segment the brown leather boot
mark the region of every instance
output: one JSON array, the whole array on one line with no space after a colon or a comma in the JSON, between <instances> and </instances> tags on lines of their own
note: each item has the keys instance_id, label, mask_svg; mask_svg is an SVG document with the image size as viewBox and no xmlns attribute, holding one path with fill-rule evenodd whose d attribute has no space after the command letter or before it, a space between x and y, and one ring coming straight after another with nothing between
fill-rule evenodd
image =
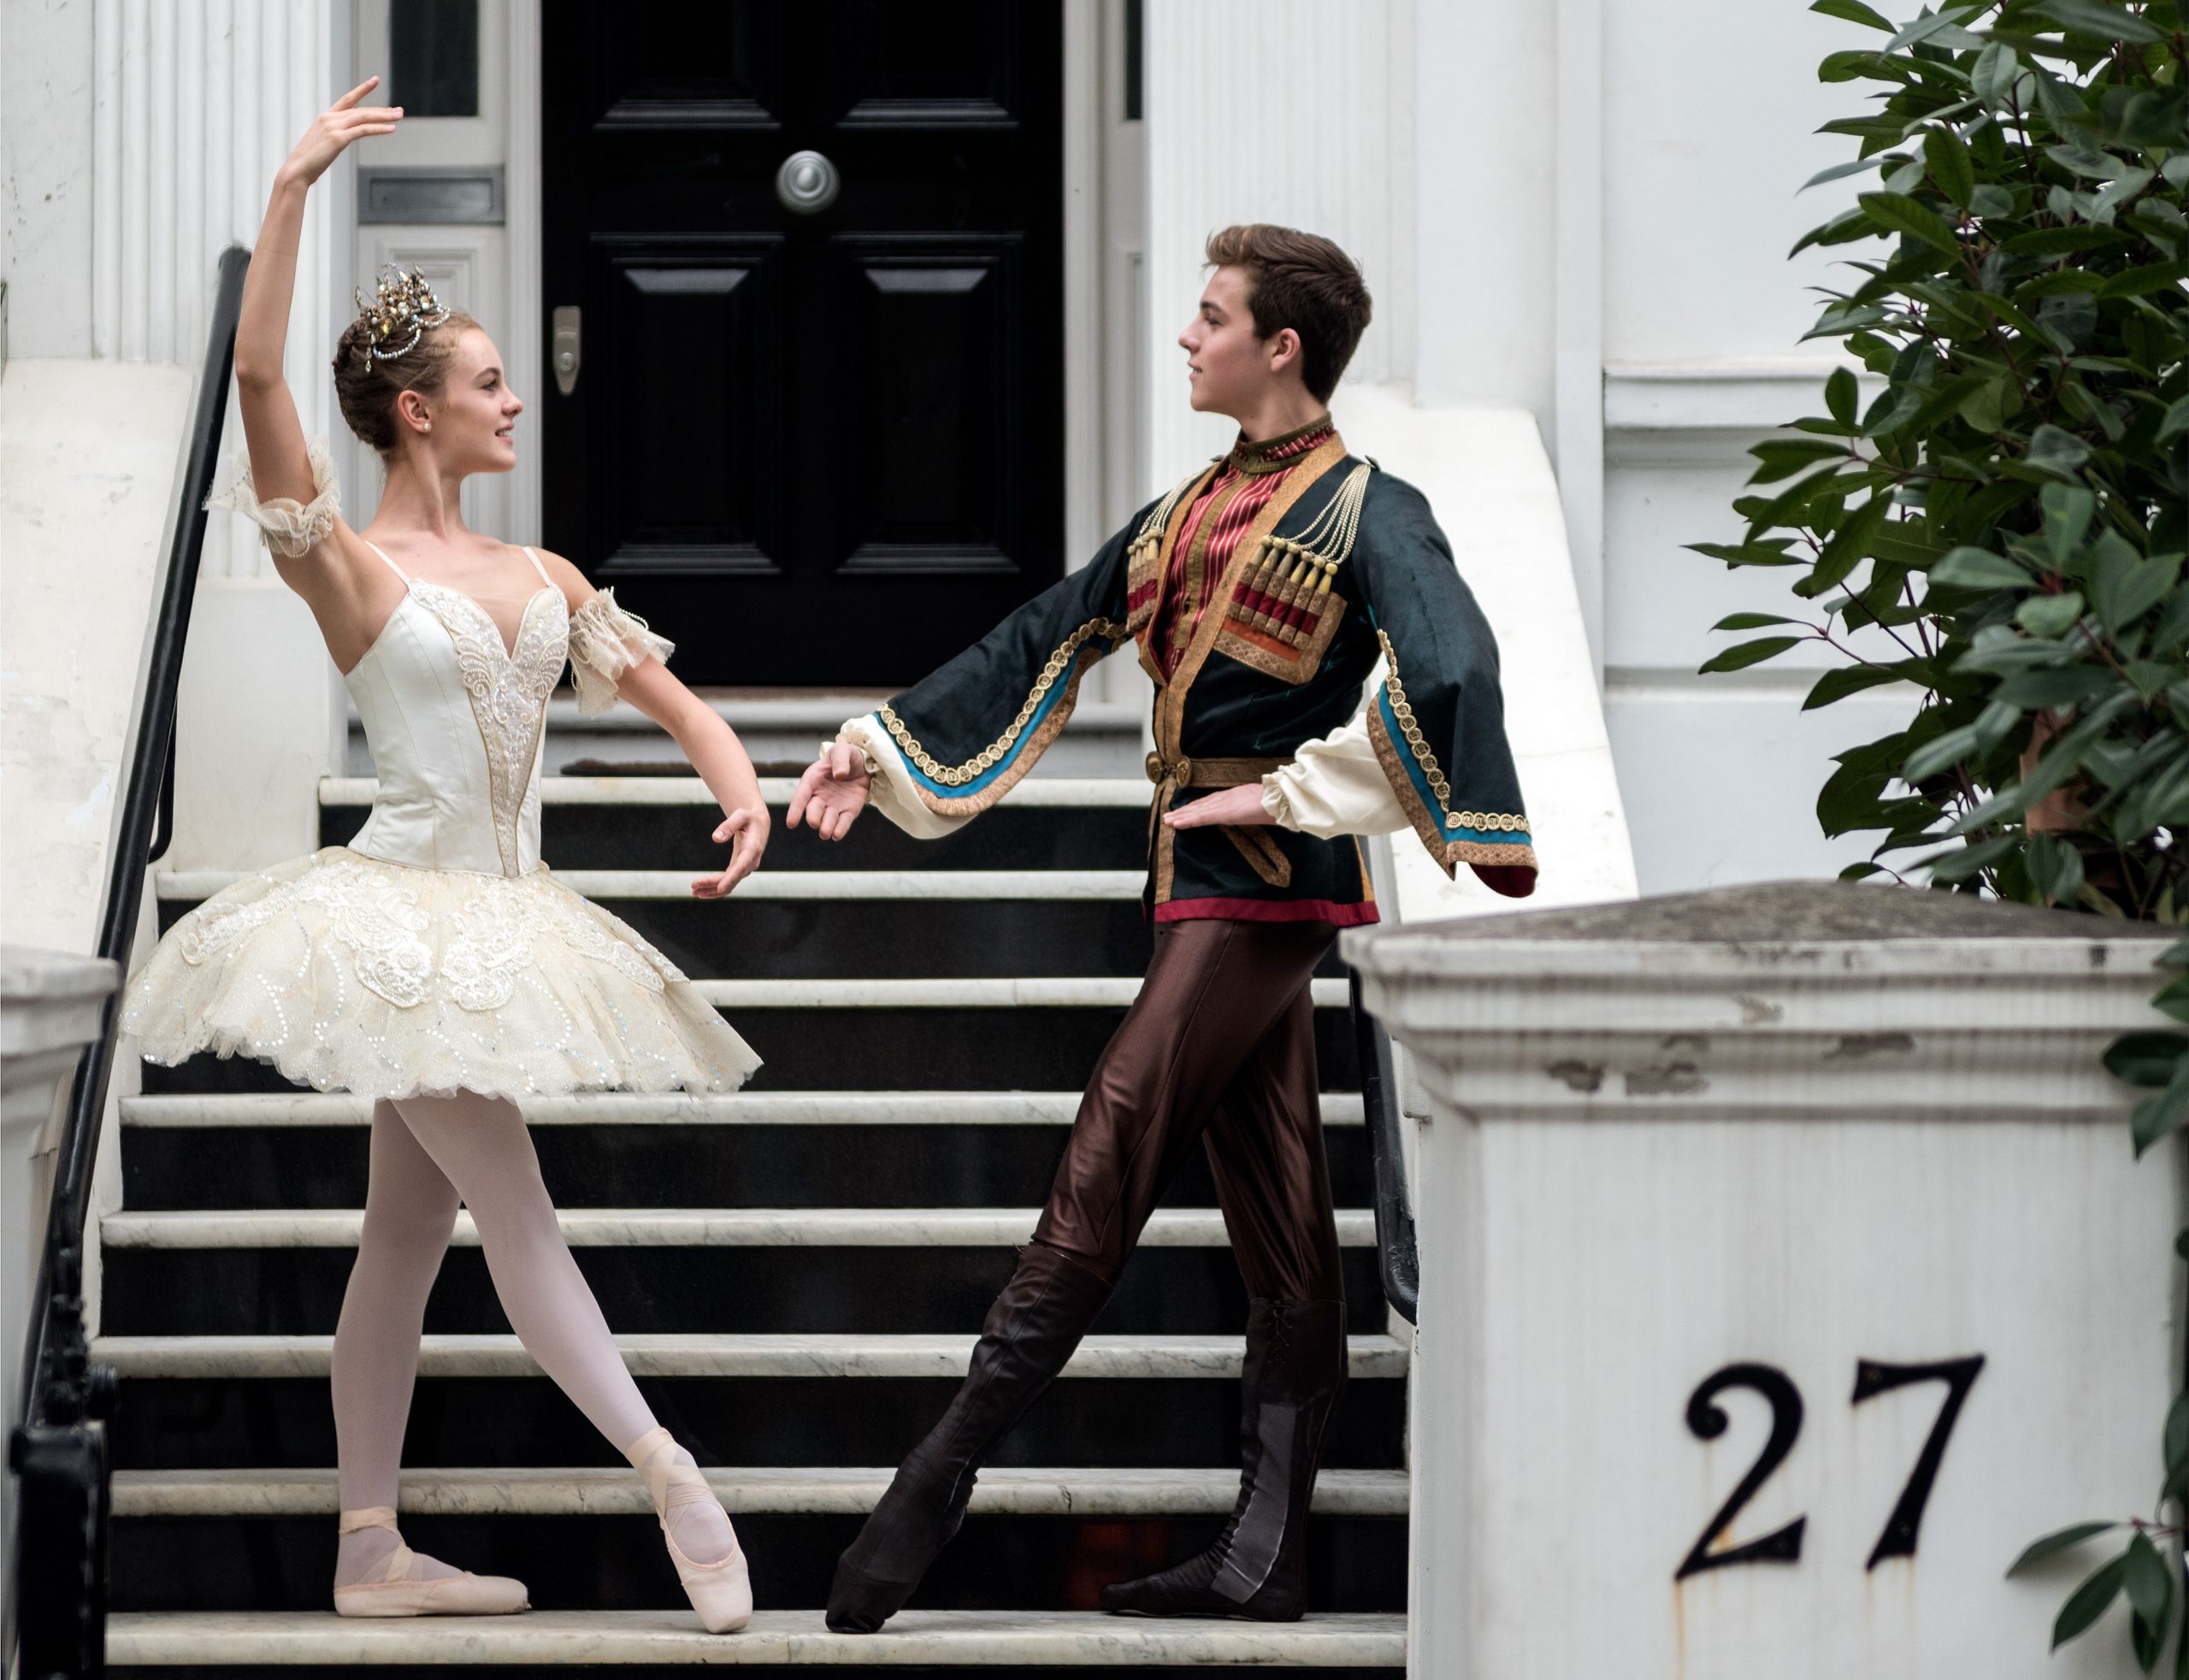
<instances>
[{"instance_id":1,"label":"brown leather boot","mask_svg":"<svg viewBox=\"0 0 2189 1680\"><path fill-rule=\"evenodd\" d=\"M1108 1281L1060 1251L1030 1242L1021 1253L1018 1269L989 1311L965 1382L939 1423L905 1461L853 1546L840 1559L826 1609L826 1625L838 1633L874 1633L901 1607L962 1521L982 1458L1013 1426L1063 1367L1112 1291Z\"/></svg>"},{"instance_id":2,"label":"brown leather boot","mask_svg":"<svg viewBox=\"0 0 2189 1680\"><path fill-rule=\"evenodd\" d=\"M1257 1299L1251 1303L1242 1382L1242 1481L1230 1519L1213 1546L1162 1573L1103 1588L1100 1606L1113 1613L1230 1618L1272 1621L1298 1620L1306 1605L1307 1518L1325 1429L1347 1376L1346 1307L1339 1301L1276 1301Z\"/></svg>"}]
</instances>

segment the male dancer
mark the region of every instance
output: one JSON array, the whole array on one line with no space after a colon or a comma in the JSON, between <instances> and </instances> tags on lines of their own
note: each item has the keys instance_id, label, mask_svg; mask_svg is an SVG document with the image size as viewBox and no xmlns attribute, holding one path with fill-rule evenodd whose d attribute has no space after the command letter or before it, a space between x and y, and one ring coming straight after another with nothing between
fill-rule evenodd
<instances>
[{"instance_id":1,"label":"male dancer","mask_svg":"<svg viewBox=\"0 0 2189 1680\"><path fill-rule=\"evenodd\" d=\"M1309 978L1341 928L1378 919L1359 834L1412 828L1449 874L1462 861L1508 896L1531 892L1536 864L1503 728L1495 643L1420 493L1344 451L1325 405L1370 317L1370 298L1353 262L1326 239L1259 224L1223 230L1206 248L1213 274L1184 333L1194 407L1238 420L1236 445L1127 523L1088 565L1012 614L981 641L872 715L851 721L802 779L787 818L840 839L868 799L916 837L944 834L998 802L1064 727L1084 670L1129 640L1157 687L1148 903L1155 945L1142 992L1094 1069L1034 1237L988 1314L965 1384L935 1428L909 1457L837 1570L826 1613L830 1629L872 1633L902 1606L961 1522L980 1462L1062 1368L1111 1291L1159 1197L1195 1141L1205 1138L1227 1229L1252 1299L1243 1372L1243 1484L1230 1522L1212 1547L1172 1569L1102 1590L1112 1612L1294 1620L1304 1609L1307 1517L1325 1426L1347 1374L1339 1249L1320 1128ZM1363 722L1350 722L1380 656L1386 675Z\"/></svg>"}]
</instances>

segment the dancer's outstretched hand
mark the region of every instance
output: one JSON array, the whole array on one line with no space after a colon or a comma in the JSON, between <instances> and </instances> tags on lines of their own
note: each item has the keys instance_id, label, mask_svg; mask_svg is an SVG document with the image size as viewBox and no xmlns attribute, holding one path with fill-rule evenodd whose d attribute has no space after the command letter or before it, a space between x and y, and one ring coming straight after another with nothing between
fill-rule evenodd
<instances>
[{"instance_id":1,"label":"dancer's outstretched hand","mask_svg":"<svg viewBox=\"0 0 2189 1680\"><path fill-rule=\"evenodd\" d=\"M1262 785L1258 781L1211 793L1166 812L1162 821L1175 830L1212 825L1242 826L1271 825L1274 821L1262 803Z\"/></svg>"},{"instance_id":2,"label":"dancer's outstretched hand","mask_svg":"<svg viewBox=\"0 0 2189 1680\"><path fill-rule=\"evenodd\" d=\"M734 850L730 864L717 874L699 877L691 883L693 896L705 899L724 898L758 867L770 835L770 820L764 806L743 808L728 813L712 834L715 842L733 844Z\"/></svg>"},{"instance_id":3,"label":"dancer's outstretched hand","mask_svg":"<svg viewBox=\"0 0 2189 1680\"><path fill-rule=\"evenodd\" d=\"M831 744L802 775L788 809L787 825L794 828L805 822L823 840L842 840L868 801L871 782L860 752L841 741Z\"/></svg>"},{"instance_id":4,"label":"dancer's outstretched hand","mask_svg":"<svg viewBox=\"0 0 2189 1680\"><path fill-rule=\"evenodd\" d=\"M392 133L403 117L402 107L361 106L359 102L381 82L376 74L351 89L317 117L292 150L282 170L308 186L316 180L345 148L363 137Z\"/></svg>"}]
</instances>

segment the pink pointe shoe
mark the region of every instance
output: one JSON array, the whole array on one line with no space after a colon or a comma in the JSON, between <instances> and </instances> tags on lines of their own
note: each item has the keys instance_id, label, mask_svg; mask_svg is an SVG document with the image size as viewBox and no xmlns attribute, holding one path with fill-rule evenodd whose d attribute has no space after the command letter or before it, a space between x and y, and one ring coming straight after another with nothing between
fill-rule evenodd
<instances>
[{"instance_id":1,"label":"pink pointe shoe","mask_svg":"<svg viewBox=\"0 0 2189 1680\"><path fill-rule=\"evenodd\" d=\"M735 1633L749 1624L753 1608L746 1563L733 1532L729 1553L715 1562L702 1564L687 1558L676 1538L671 1519L678 1510L699 1502L716 1503L716 1498L699 1468L676 1463L676 1446L669 1430L657 1426L625 1449L627 1457L649 1488L670 1555L686 1594L706 1631L717 1634Z\"/></svg>"},{"instance_id":2,"label":"pink pointe shoe","mask_svg":"<svg viewBox=\"0 0 2189 1680\"><path fill-rule=\"evenodd\" d=\"M365 1581L332 1589L336 1614L347 1618L401 1618L434 1615L503 1615L529 1609L528 1589L516 1579L463 1572L440 1577L410 1578L416 1554L400 1540L393 1508L369 1507L340 1512L338 1532L345 1536L369 1528L382 1528L398 1534L396 1548L373 1567Z\"/></svg>"}]
</instances>

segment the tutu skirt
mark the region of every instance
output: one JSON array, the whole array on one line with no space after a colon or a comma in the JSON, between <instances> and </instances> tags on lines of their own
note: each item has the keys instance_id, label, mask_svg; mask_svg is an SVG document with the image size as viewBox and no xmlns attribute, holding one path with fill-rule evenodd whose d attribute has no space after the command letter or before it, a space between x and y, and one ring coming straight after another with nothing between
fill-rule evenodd
<instances>
[{"instance_id":1,"label":"tutu skirt","mask_svg":"<svg viewBox=\"0 0 2189 1680\"><path fill-rule=\"evenodd\" d=\"M170 1066L203 1051L268 1061L291 1082L381 1099L463 1090L517 1099L591 1090L723 1092L740 1086L760 1060L675 965L622 921L558 882L546 867L516 878L399 866L335 846L268 869L230 886L180 920L129 983L122 1017L146 1059Z\"/></svg>"}]
</instances>

